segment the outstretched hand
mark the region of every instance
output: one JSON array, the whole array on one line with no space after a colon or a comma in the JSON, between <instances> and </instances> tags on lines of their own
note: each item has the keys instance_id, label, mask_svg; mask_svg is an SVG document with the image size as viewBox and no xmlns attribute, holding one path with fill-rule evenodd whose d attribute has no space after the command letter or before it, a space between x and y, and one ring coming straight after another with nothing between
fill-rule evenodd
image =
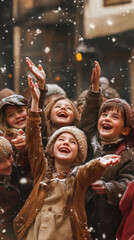
<instances>
[{"instance_id":1,"label":"outstretched hand","mask_svg":"<svg viewBox=\"0 0 134 240\"><path fill-rule=\"evenodd\" d=\"M99 64L96 60L95 62L95 68L93 68L91 77L92 85L92 91L97 91L98 93L99 89L99 82L101 73L101 69Z\"/></svg>"},{"instance_id":2,"label":"outstretched hand","mask_svg":"<svg viewBox=\"0 0 134 240\"><path fill-rule=\"evenodd\" d=\"M102 167L106 167L115 165L119 163L120 161L120 156L118 155L106 155L103 157L101 157L99 161ZM91 184L91 187L93 191L97 194L106 194L106 188L105 183L101 180L97 180L97 181Z\"/></svg>"},{"instance_id":3,"label":"outstretched hand","mask_svg":"<svg viewBox=\"0 0 134 240\"><path fill-rule=\"evenodd\" d=\"M37 68L33 62L32 62L30 58L26 57L26 62L28 67L31 72L32 73L33 73L36 78L37 79L39 88L42 88L43 89L45 85L46 79L46 75L44 70L41 64L37 65L39 66Z\"/></svg>"},{"instance_id":4,"label":"outstretched hand","mask_svg":"<svg viewBox=\"0 0 134 240\"><path fill-rule=\"evenodd\" d=\"M99 162L102 167L106 167L118 164L120 162L120 158L122 158L118 155L113 154L109 154L107 155L106 155L102 157L100 157Z\"/></svg>"}]
</instances>

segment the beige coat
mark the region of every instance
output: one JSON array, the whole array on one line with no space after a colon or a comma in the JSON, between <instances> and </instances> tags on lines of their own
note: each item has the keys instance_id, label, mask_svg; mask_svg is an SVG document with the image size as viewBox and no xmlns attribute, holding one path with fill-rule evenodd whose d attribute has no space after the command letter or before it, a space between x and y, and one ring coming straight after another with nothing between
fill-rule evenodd
<instances>
[{"instance_id":1,"label":"beige coat","mask_svg":"<svg viewBox=\"0 0 134 240\"><path fill-rule=\"evenodd\" d=\"M27 119L26 135L26 139L28 147L29 158L34 179L34 186L32 191L30 195L22 209L15 219L14 222L14 229L19 240L23 237L26 232L37 216L39 212L43 205L47 192L41 183L45 179L47 166L47 160L45 159L40 130L40 123L41 121L40 116L40 112L37 113L33 112L29 112ZM74 174L68 176L68 181L72 182L71 186L71 190L72 194L67 199L65 205L65 209L64 209L69 216L71 222L71 226L74 240L92 240L87 226L87 219L85 210L84 197L88 186L93 182L100 178L103 174L105 170L100 164L98 160L93 160L85 165L78 167Z\"/></svg>"}]
</instances>

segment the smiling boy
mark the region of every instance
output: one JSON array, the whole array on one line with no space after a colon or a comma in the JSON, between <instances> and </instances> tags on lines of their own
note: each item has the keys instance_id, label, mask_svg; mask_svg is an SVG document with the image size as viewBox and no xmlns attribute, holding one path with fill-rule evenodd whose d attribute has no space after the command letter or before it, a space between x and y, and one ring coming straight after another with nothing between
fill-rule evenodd
<instances>
[{"instance_id":1,"label":"smiling boy","mask_svg":"<svg viewBox=\"0 0 134 240\"><path fill-rule=\"evenodd\" d=\"M102 104L102 96L99 90L99 85L100 71L99 64L95 61L95 67L93 71L92 80L92 86L87 95L86 100L85 107L83 111L81 124L81 128L85 133L87 137L89 146L93 153L93 158L106 155L104 154L117 154L121 156L121 160L118 166L111 167L107 169L105 173L101 179L92 184L90 188L86 194L86 207L88 219L88 224L91 231L92 238L102 240L100 239L112 240L116 240L116 232L119 224L120 224L122 217L121 213L119 209L119 202L123 194L127 187L127 184L134 179L134 159L132 145L133 147L134 121L134 115L133 111L131 107L125 100L117 98L110 99L106 101Z\"/></svg>"}]
</instances>

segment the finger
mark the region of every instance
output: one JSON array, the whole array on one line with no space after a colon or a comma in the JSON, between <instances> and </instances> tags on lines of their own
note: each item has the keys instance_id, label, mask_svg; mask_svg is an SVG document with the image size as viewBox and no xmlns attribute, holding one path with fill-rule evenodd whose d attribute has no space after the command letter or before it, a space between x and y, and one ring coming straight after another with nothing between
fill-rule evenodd
<instances>
[{"instance_id":1,"label":"finger","mask_svg":"<svg viewBox=\"0 0 134 240\"><path fill-rule=\"evenodd\" d=\"M26 64L27 62L28 66L32 66L31 67L36 65L31 61L31 59L27 57L25 58L26 60Z\"/></svg>"},{"instance_id":2,"label":"finger","mask_svg":"<svg viewBox=\"0 0 134 240\"><path fill-rule=\"evenodd\" d=\"M44 72L42 65L40 63L38 66L39 70L43 70Z\"/></svg>"},{"instance_id":3,"label":"finger","mask_svg":"<svg viewBox=\"0 0 134 240\"><path fill-rule=\"evenodd\" d=\"M39 88L38 85L38 83L36 83L34 84L37 89Z\"/></svg>"},{"instance_id":4,"label":"finger","mask_svg":"<svg viewBox=\"0 0 134 240\"><path fill-rule=\"evenodd\" d=\"M21 129L18 130L20 135L21 135L25 134L23 130Z\"/></svg>"},{"instance_id":5,"label":"finger","mask_svg":"<svg viewBox=\"0 0 134 240\"><path fill-rule=\"evenodd\" d=\"M28 76L28 84L31 89L32 89L34 84L33 83L32 78L29 74Z\"/></svg>"}]
</instances>

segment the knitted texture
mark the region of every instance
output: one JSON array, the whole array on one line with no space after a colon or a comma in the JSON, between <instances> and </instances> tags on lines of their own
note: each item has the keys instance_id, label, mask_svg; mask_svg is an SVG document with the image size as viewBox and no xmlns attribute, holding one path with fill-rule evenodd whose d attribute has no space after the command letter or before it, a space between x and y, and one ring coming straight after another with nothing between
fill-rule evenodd
<instances>
[{"instance_id":1,"label":"knitted texture","mask_svg":"<svg viewBox=\"0 0 134 240\"><path fill-rule=\"evenodd\" d=\"M9 141L5 138L1 136L0 137L0 160L8 156L8 155L13 154L12 146L11 145Z\"/></svg>"},{"instance_id":2,"label":"knitted texture","mask_svg":"<svg viewBox=\"0 0 134 240\"><path fill-rule=\"evenodd\" d=\"M81 162L82 164L85 160L87 155L87 142L86 137L83 131L82 131L76 127L74 126L65 126L67 127L63 127L54 132L52 136L51 136L47 145L46 148L45 152L47 153L50 147L62 133L68 133L72 134L75 138L78 144L79 153L80 153L82 157Z\"/></svg>"}]
</instances>

